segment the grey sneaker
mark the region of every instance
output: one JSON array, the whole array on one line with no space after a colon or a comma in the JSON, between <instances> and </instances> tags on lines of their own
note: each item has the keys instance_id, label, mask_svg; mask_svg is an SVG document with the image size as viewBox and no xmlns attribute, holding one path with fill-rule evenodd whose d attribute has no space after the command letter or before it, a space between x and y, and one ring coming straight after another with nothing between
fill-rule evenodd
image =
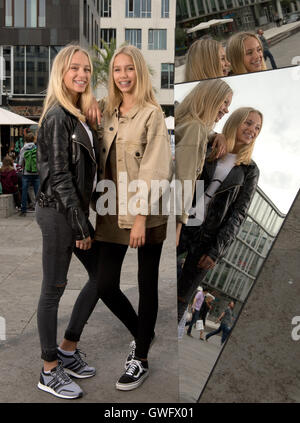
<instances>
[{"instance_id":1,"label":"grey sneaker","mask_svg":"<svg viewBox=\"0 0 300 423\"><path fill-rule=\"evenodd\" d=\"M132 359L125 372L120 378L116 384L116 388L119 390L132 390L140 386L149 374L148 366L148 362L143 362L136 359Z\"/></svg>"},{"instance_id":2,"label":"grey sneaker","mask_svg":"<svg viewBox=\"0 0 300 423\"><path fill-rule=\"evenodd\" d=\"M58 366L51 370L50 374L45 374L43 369L40 376L40 380L38 384L38 388L55 396L60 398L69 399L74 399L82 397L83 393L80 387L74 382L71 379L65 372L60 362Z\"/></svg>"},{"instance_id":3,"label":"grey sneaker","mask_svg":"<svg viewBox=\"0 0 300 423\"><path fill-rule=\"evenodd\" d=\"M82 355L87 356L81 351L77 349L72 356L63 354L59 349L58 352L58 357L61 361L65 372L71 376L78 378L88 378L93 377L96 373L96 368L88 366L88 364L82 359Z\"/></svg>"}]
</instances>

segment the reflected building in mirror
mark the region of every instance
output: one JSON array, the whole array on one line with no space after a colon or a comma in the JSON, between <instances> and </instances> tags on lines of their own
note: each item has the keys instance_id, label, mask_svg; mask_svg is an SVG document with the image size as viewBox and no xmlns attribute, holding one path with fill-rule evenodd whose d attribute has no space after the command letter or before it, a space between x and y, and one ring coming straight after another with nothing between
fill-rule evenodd
<instances>
[{"instance_id":1,"label":"reflected building in mirror","mask_svg":"<svg viewBox=\"0 0 300 423\"><path fill-rule=\"evenodd\" d=\"M286 215L280 212L276 206L260 188L257 188L249 209L246 220L241 227L237 236L226 255L206 276L202 285L207 286L208 290L216 297L214 308L210 314L213 316L218 317L227 305L228 301L233 300L236 302L235 311L236 315L245 301L274 242Z\"/></svg>"}]
</instances>

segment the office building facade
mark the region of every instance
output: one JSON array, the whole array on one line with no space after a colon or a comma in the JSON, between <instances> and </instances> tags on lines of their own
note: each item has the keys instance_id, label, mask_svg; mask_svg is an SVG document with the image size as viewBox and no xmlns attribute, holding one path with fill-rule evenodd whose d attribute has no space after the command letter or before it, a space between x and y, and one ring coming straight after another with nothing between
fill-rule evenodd
<instances>
[{"instance_id":1,"label":"office building facade","mask_svg":"<svg viewBox=\"0 0 300 423\"><path fill-rule=\"evenodd\" d=\"M236 311L238 311L247 297L270 250L280 229L285 217L259 187L255 193L245 221L239 231L238 235L224 258L206 276L203 283L216 298L214 309L212 315L219 316L230 300L234 300L236 304Z\"/></svg>"}]
</instances>

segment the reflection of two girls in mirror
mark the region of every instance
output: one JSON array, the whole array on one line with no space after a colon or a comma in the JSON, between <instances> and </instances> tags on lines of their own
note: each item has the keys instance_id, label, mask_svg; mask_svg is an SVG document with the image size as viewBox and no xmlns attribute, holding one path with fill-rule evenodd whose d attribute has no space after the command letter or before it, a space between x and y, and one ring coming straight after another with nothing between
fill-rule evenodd
<instances>
[{"instance_id":1,"label":"reflection of two girls in mirror","mask_svg":"<svg viewBox=\"0 0 300 423\"><path fill-rule=\"evenodd\" d=\"M229 39L225 49L221 43L213 39L201 39L194 42L190 47L186 56L185 73L185 82L195 81L204 79L249 73L266 70L267 68L264 60L263 47L260 38L253 33L249 32L240 32L235 34Z\"/></svg>"},{"instance_id":2,"label":"reflection of two girls in mirror","mask_svg":"<svg viewBox=\"0 0 300 423\"><path fill-rule=\"evenodd\" d=\"M184 180L192 180L195 188L196 180L204 180L204 193L197 205L195 195L191 199L190 204L185 204L185 211L181 216L177 216L177 255L187 254L183 266L178 278L178 321L180 321L196 288L201 282L209 270L214 268L217 262L225 255L244 221L258 182L259 171L255 162L251 159L256 139L261 131L263 121L263 117L261 112L251 107L242 107L235 110L231 113L223 127L222 134L216 134L212 131L215 123L221 120L229 111L233 93L229 85L221 79L200 82L196 86L175 109L176 128L175 132L176 154L176 176L184 185ZM197 218L195 210L201 206L203 219Z\"/></svg>"},{"instance_id":3,"label":"reflection of two girls in mirror","mask_svg":"<svg viewBox=\"0 0 300 423\"><path fill-rule=\"evenodd\" d=\"M166 237L167 217L161 214L152 216L147 207L141 208L138 215L120 214L97 216L95 230L89 221L89 207L98 180L109 179L117 182L119 172L126 172L129 181L141 179L149 186L152 179L172 180L172 162L169 138L162 111L154 96L147 65L139 49L128 45L115 52L110 64L108 94L106 99L97 104L91 93L92 63L88 52L77 46L70 45L62 49L54 60L38 134L38 165L41 183L38 195L36 216L43 235L43 280L37 315L43 365L38 384L38 388L60 398L71 399L81 397L83 393L79 385L72 380L93 377L97 369L87 364L77 346L85 326L99 299L121 320L132 336L132 341L123 363L110 363L114 367L119 366L121 374L115 385L118 390L131 390L137 388L149 374L148 353L155 336L155 328L158 309L158 272L163 243ZM67 284L67 277L73 251L88 271L89 279L77 298L64 338L57 347L57 317L59 303ZM128 298L120 290L121 268L128 247L137 248L139 301L137 314ZM93 122L97 118L98 128ZM97 370L101 379L101 368Z\"/></svg>"}]
</instances>

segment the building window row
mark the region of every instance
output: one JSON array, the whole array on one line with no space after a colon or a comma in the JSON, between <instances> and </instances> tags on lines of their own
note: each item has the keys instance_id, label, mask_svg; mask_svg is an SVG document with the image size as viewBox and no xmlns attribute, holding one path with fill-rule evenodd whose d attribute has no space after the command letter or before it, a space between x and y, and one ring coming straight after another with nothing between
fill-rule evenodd
<instances>
[{"instance_id":1,"label":"building window row","mask_svg":"<svg viewBox=\"0 0 300 423\"><path fill-rule=\"evenodd\" d=\"M152 7L151 0L126 0L126 7L125 14L126 18L151 18ZM170 18L170 0L161 0L161 18Z\"/></svg>"},{"instance_id":2,"label":"building window row","mask_svg":"<svg viewBox=\"0 0 300 423\"><path fill-rule=\"evenodd\" d=\"M45 27L46 25L46 0L5 0L5 27L24 28L24 27L28 28Z\"/></svg>"},{"instance_id":3,"label":"building window row","mask_svg":"<svg viewBox=\"0 0 300 423\"><path fill-rule=\"evenodd\" d=\"M167 29L148 29L148 50L167 50ZM125 29L125 40L126 42L135 46L141 49L142 47L142 29ZM100 46L102 49L102 40L103 40L110 45L111 41L116 39L116 28L105 28L101 30L101 41Z\"/></svg>"},{"instance_id":4,"label":"building window row","mask_svg":"<svg viewBox=\"0 0 300 423\"><path fill-rule=\"evenodd\" d=\"M47 87L49 79L49 75L52 63L57 54L62 47L60 46L4 46L0 48L0 57L3 57L5 61L5 75L2 82L2 91L12 95L38 95L43 94Z\"/></svg>"}]
</instances>

